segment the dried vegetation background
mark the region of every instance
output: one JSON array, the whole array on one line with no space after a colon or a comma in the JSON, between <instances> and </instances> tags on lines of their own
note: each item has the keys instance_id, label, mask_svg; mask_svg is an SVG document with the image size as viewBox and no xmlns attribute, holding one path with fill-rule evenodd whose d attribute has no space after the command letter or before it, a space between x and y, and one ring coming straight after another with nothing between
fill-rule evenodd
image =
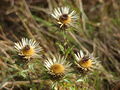
<instances>
[{"instance_id":1,"label":"dried vegetation background","mask_svg":"<svg viewBox=\"0 0 120 90\"><path fill-rule=\"evenodd\" d=\"M75 30L75 28L71 28L67 35L68 40L69 44L69 47L73 47L71 46L74 45L74 52L79 51L79 49L83 49L83 50L87 49L91 52L94 51L95 55L98 56L103 68L97 77L91 78L94 81L89 82L89 87L93 90L119 90L120 88L120 0L1 0L0 3L0 88L4 90L19 90L17 89L24 90L29 90L30 86L29 80L22 80L24 79L14 77L15 73L17 72L12 69L11 68L15 58L12 58L16 52L15 51L13 46L15 42L19 40L23 37L33 38L41 43L39 44L43 47L44 51L43 53L47 54L54 53L60 53L59 46L55 43L58 41L62 43L64 43L63 37L63 33L62 35L57 28L53 23L53 19L51 18L50 14L53 9L58 6L69 6L74 9L78 12L80 16L80 20L78 21L78 25ZM42 82L38 80L32 80L37 84L34 87L38 88L37 83ZM42 90L46 90L44 89L39 89Z\"/></svg>"}]
</instances>

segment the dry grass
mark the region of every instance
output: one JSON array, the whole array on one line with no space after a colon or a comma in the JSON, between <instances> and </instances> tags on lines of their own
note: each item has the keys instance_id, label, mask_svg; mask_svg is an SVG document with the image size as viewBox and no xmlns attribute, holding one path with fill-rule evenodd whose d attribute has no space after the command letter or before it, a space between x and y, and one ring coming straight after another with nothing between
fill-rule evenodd
<instances>
[{"instance_id":1,"label":"dry grass","mask_svg":"<svg viewBox=\"0 0 120 90\"><path fill-rule=\"evenodd\" d=\"M91 52L94 51L95 56L99 57L99 61L100 60L102 64L101 68L99 72L95 72L90 78L91 79L87 81L88 83L84 85L80 84L82 86L88 87L92 90L119 90L120 75L120 26L120 1L118 0L77 0L70 0L72 1L63 0L59 1L59 0L23 0L1 0L0 5L1 10L0 11L0 83L0 88L4 90L8 89L9 90L18 90L18 88L21 90L26 90L30 88L42 88L38 90L47 90L49 89L45 89L44 85L40 87L38 83L42 84L46 83L46 81L34 80L32 82L32 87L31 85L30 87L31 83L29 85L29 79L25 79L25 80L19 76L16 76L21 69L23 69L24 68L19 68L20 70L17 71L18 66L15 66L15 61L16 63L17 58L15 50L13 46L15 41L17 41L24 37L32 38L40 42L40 44L43 48L45 50L41 53L43 53L43 58L52 54L50 53L60 53L64 55L64 53L60 51L60 49L57 43L65 44L64 37L63 33L59 31L57 27L53 23L53 21L50 15L50 14L54 7L60 6L67 5L74 9L78 12L80 16L80 20L78 20L77 26L74 28L70 28L66 36L68 40L66 41L70 43L64 47L68 48L70 48L74 46L73 51L75 52L80 50L78 49L81 49L85 51L88 50ZM32 79L36 79L36 75L32 74L34 76L30 75ZM70 59L71 59L71 55L68 55Z\"/></svg>"}]
</instances>

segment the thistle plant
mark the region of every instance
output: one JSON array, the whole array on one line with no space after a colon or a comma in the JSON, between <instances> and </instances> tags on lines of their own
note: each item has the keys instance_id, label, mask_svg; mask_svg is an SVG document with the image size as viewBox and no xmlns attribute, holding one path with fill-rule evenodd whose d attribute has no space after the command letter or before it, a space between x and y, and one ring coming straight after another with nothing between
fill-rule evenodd
<instances>
[{"instance_id":1,"label":"thistle plant","mask_svg":"<svg viewBox=\"0 0 120 90\"><path fill-rule=\"evenodd\" d=\"M33 57L40 56L42 55L40 55L36 54L42 50L42 49L43 48L39 47L39 43L38 43L35 41L31 39L30 40L26 38L22 38L22 40L14 44L16 45L14 46L16 49L18 53L18 55L22 56L27 59L29 59Z\"/></svg>"},{"instance_id":2,"label":"thistle plant","mask_svg":"<svg viewBox=\"0 0 120 90\"><path fill-rule=\"evenodd\" d=\"M21 60L19 61L23 62L22 58L23 59L25 59L29 61L21 66L19 62L18 64L14 63L12 68L14 68L17 72L18 75L23 77L25 79L29 80L32 86L34 82L34 78L35 79L41 80L41 82L45 80L50 80L50 87L55 90L80 90L77 88L77 84L80 83L84 83L85 81L84 75L85 77L89 71L90 72L92 73L96 68L97 70L97 65L99 65L99 64L93 54L88 53L86 54L82 53L85 51L80 50L78 51L81 51L76 53L72 50L77 47L73 46L71 47L67 47L66 49L67 44L69 46L69 42L67 42L68 38L65 36L67 35L66 31L63 31L63 42L60 41L60 43L56 42L62 52L62 54L58 51L57 51L59 54L57 57L55 53L47 53L48 52L40 53L45 50L41 48L44 48L38 44L40 43L36 41L35 40L26 38L22 38L21 41L16 42L14 46L16 50L16 51L21 58ZM60 29L64 29L73 27L78 19L80 18L75 10L71 10L70 8L65 6L66 7L61 7L55 8L51 14L56 21L59 26ZM75 69L74 67L75 65Z\"/></svg>"},{"instance_id":3,"label":"thistle plant","mask_svg":"<svg viewBox=\"0 0 120 90\"><path fill-rule=\"evenodd\" d=\"M52 54L52 57L47 56L46 55L44 59L43 56L42 58L40 52L42 51L42 47L38 45L40 44L32 39L22 38L22 40L14 44L16 45L14 46L18 53L18 55L22 56L23 60L24 58L29 60L33 58L33 59L38 58L36 59L40 60L41 57L43 61L39 61L34 68L31 63L31 66L29 63L33 61L31 61L28 63L29 65L24 65L28 67L25 68L23 67L21 68L26 69L22 71L24 72L19 72L24 78L25 76L31 78L30 74L36 74L38 75L33 78L38 78L41 80L51 80L51 82L52 82L50 87L53 89L57 90L62 89L74 89L76 90L76 84L81 82L85 82L85 79L83 75L87 75L87 72L93 72L93 71L96 67L97 64L98 66L98 61L97 63L96 58L93 57L93 54L88 54L90 53L84 54L82 50L80 50L80 52L73 54L75 52L71 51L75 48L74 47L70 48L66 48L66 45L70 43L66 41L68 40L67 39L66 35L67 35L66 31L63 31L64 36L63 34L64 42L62 46L62 43L58 43L58 45L62 51L63 53L61 56L60 53L57 57L55 54ZM57 9L56 7L51 15L56 19L57 23L58 24L60 25L60 29L62 29L71 28L76 22L79 16L78 15L75 10L70 10L70 8L66 7L58 7ZM70 58L74 61L69 60L71 59L67 56L74 54L75 58L72 55L72 58ZM36 68L41 71L39 72L37 72L35 68ZM32 72L30 72L31 70L29 69L32 69ZM34 65L36 64L34 63L32 64ZM37 66L38 64L38 68ZM75 69L74 67L75 65ZM43 54L44 56L44 53ZM42 67L39 67L40 66ZM35 73L36 72L38 73Z\"/></svg>"},{"instance_id":4,"label":"thistle plant","mask_svg":"<svg viewBox=\"0 0 120 90\"><path fill-rule=\"evenodd\" d=\"M98 64L99 62L95 59L98 59L94 57L92 52L92 54L86 53L88 54L84 54L83 51L79 50L81 51L76 54L75 55L75 63L78 70L78 71L82 73L92 71L97 68L98 68Z\"/></svg>"},{"instance_id":5,"label":"thistle plant","mask_svg":"<svg viewBox=\"0 0 120 90\"><path fill-rule=\"evenodd\" d=\"M58 7L57 9L56 7L51 15L55 18L57 22L60 26L61 29L62 27L65 28L72 26L74 26L75 23L78 18L78 16L76 12L77 11L72 10L71 11L69 7Z\"/></svg>"}]
</instances>

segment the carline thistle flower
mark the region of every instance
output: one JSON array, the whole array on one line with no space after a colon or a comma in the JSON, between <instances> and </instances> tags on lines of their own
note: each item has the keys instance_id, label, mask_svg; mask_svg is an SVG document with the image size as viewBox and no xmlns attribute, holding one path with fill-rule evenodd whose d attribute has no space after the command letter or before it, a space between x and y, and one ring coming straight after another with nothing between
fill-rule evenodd
<instances>
[{"instance_id":1,"label":"carline thistle flower","mask_svg":"<svg viewBox=\"0 0 120 90\"><path fill-rule=\"evenodd\" d=\"M57 9L56 7L51 15L56 19L58 24L60 24L60 28L63 26L73 26L73 25L78 18L78 14L77 16L76 11L72 10L74 11L70 10L70 8L68 7L58 7Z\"/></svg>"},{"instance_id":2,"label":"carline thistle flower","mask_svg":"<svg viewBox=\"0 0 120 90\"><path fill-rule=\"evenodd\" d=\"M85 55L84 55L83 51L79 50L81 51L76 54L75 55L75 60L76 58L75 64L76 64L79 71L82 72L92 71L97 68L98 62L97 63L96 58L93 57L93 54L89 54L89 53Z\"/></svg>"},{"instance_id":3,"label":"carline thistle flower","mask_svg":"<svg viewBox=\"0 0 120 90\"><path fill-rule=\"evenodd\" d=\"M23 38L22 37L21 41L20 41L14 44L16 45L14 46L16 50L17 50L19 55L24 57L25 59L29 59L35 57L33 56L38 56L38 54L36 54L42 50L42 49L43 48L39 47L39 43L38 43L35 41L31 39Z\"/></svg>"},{"instance_id":4,"label":"carline thistle flower","mask_svg":"<svg viewBox=\"0 0 120 90\"><path fill-rule=\"evenodd\" d=\"M57 57L53 56L52 58L48 58L45 62L44 65L48 74L49 76L50 74L50 79L53 80L60 80L62 78L72 70L70 69L71 63L67 62L65 58L60 56Z\"/></svg>"}]
</instances>

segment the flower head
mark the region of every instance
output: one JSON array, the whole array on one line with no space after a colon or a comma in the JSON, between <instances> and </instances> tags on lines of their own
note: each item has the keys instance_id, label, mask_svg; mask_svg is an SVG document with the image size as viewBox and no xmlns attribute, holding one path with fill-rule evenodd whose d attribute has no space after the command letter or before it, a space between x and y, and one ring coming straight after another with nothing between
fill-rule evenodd
<instances>
[{"instance_id":1,"label":"flower head","mask_svg":"<svg viewBox=\"0 0 120 90\"><path fill-rule=\"evenodd\" d=\"M30 40L26 38L22 38L22 40L14 44L16 45L14 46L19 53L20 56L22 56L27 59L32 58L30 57L39 56L36 54L42 50L42 49L43 48L39 47L39 43L38 43L35 41L31 39Z\"/></svg>"},{"instance_id":2,"label":"flower head","mask_svg":"<svg viewBox=\"0 0 120 90\"><path fill-rule=\"evenodd\" d=\"M44 66L46 67L46 70L51 77L51 79L55 79L56 80L60 79L66 75L70 70L70 68L71 64L67 62L65 58L63 57L58 56L58 57L53 56L53 58L48 58L45 62Z\"/></svg>"},{"instance_id":3,"label":"flower head","mask_svg":"<svg viewBox=\"0 0 120 90\"><path fill-rule=\"evenodd\" d=\"M60 28L63 26L68 26L69 25L73 26L73 25L78 18L78 16L74 10L72 12L69 7L59 7L55 9L54 10L52 14L51 14L57 21L59 25L60 23Z\"/></svg>"},{"instance_id":4,"label":"flower head","mask_svg":"<svg viewBox=\"0 0 120 90\"><path fill-rule=\"evenodd\" d=\"M83 51L80 50L80 52L76 54L75 55L76 60L75 63L80 71L91 71L97 67L95 66L99 64L96 63L99 63L95 60L97 59L93 57L93 54L88 54L84 55Z\"/></svg>"}]
</instances>

